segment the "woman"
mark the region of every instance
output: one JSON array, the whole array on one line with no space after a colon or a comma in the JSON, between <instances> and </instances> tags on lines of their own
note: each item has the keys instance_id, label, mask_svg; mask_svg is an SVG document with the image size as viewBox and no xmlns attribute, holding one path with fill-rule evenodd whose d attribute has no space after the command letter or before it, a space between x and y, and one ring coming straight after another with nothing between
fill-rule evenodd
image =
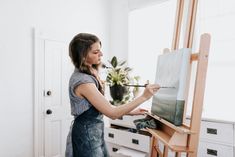
<instances>
[{"instance_id":1,"label":"woman","mask_svg":"<svg viewBox=\"0 0 235 157\"><path fill-rule=\"evenodd\" d=\"M126 114L133 115L143 114L143 110L133 110L142 103L152 97L155 92L159 89L159 85L147 85L142 95L137 98L131 102L117 107L115 107L106 100L104 96L103 84L98 75L98 68L101 63L101 58L103 55L101 51L101 43L98 37L94 35L86 33L80 33L73 38L69 46L69 54L73 63L75 67L75 70L70 79L69 86L69 92L71 107L71 112L75 119L67 139L66 157L107 157L109 156L105 146L104 137L104 131L103 114L112 119L115 119L122 116Z\"/></svg>"}]
</instances>

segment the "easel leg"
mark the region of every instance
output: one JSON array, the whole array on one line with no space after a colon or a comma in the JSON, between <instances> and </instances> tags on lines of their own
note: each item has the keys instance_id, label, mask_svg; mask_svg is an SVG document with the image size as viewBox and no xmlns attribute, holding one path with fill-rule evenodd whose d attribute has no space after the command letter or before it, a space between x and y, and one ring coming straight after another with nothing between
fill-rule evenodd
<instances>
[{"instance_id":1,"label":"easel leg","mask_svg":"<svg viewBox=\"0 0 235 157\"><path fill-rule=\"evenodd\" d=\"M152 135L151 142L151 157L157 157L158 155L156 148L157 149L156 147L158 147L158 143L155 137L153 136Z\"/></svg>"},{"instance_id":2,"label":"easel leg","mask_svg":"<svg viewBox=\"0 0 235 157\"><path fill-rule=\"evenodd\" d=\"M164 146L163 155L163 157L168 157L168 147L166 146Z\"/></svg>"},{"instance_id":3,"label":"easel leg","mask_svg":"<svg viewBox=\"0 0 235 157\"><path fill-rule=\"evenodd\" d=\"M181 153L180 152L176 152L175 155L175 157L181 157Z\"/></svg>"}]
</instances>

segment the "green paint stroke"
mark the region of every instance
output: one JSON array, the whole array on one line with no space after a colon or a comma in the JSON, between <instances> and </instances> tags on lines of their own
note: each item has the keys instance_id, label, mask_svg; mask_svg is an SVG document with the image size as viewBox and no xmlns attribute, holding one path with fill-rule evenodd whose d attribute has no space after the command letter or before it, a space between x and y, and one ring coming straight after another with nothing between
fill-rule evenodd
<instances>
[{"instance_id":1,"label":"green paint stroke","mask_svg":"<svg viewBox=\"0 0 235 157\"><path fill-rule=\"evenodd\" d=\"M183 100L179 100L171 99L173 100L165 99L160 99L156 97L153 97L153 101L151 109L152 114L157 115L157 116L162 118L172 123L177 126L178 126L182 125L183 119L184 107L185 101Z\"/></svg>"}]
</instances>

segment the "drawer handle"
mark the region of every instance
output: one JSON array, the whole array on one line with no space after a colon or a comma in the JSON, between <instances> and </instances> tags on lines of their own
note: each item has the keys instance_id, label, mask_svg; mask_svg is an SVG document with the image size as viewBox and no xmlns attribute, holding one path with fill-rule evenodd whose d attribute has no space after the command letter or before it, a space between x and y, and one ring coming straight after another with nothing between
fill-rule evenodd
<instances>
[{"instance_id":1,"label":"drawer handle","mask_svg":"<svg viewBox=\"0 0 235 157\"><path fill-rule=\"evenodd\" d=\"M113 138L114 138L114 134L110 133L109 132L108 137Z\"/></svg>"},{"instance_id":2,"label":"drawer handle","mask_svg":"<svg viewBox=\"0 0 235 157\"><path fill-rule=\"evenodd\" d=\"M217 150L209 149L207 149L207 154L215 156L217 156Z\"/></svg>"},{"instance_id":3,"label":"drawer handle","mask_svg":"<svg viewBox=\"0 0 235 157\"><path fill-rule=\"evenodd\" d=\"M137 144L139 144L139 140L135 139L132 139L132 143L135 144L139 145Z\"/></svg>"},{"instance_id":4,"label":"drawer handle","mask_svg":"<svg viewBox=\"0 0 235 157\"><path fill-rule=\"evenodd\" d=\"M212 134L217 135L217 129L209 128L207 128L207 132L208 134Z\"/></svg>"},{"instance_id":5,"label":"drawer handle","mask_svg":"<svg viewBox=\"0 0 235 157\"><path fill-rule=\"evenodd\" d=\"M113 152L117 152L119 150L117 148L113 147L112 150Z\"/></svg>"}]
</instances>

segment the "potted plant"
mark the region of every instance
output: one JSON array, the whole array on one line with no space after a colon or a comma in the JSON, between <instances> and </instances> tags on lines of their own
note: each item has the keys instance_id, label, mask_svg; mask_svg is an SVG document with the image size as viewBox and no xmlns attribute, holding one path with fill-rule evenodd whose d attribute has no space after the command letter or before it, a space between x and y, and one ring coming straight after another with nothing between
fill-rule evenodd
<instances>
[{"instance_id":1,"label":"potted plant","mask_svg":"<svg viewBox=\"0 0 235 157\"><path fill-rule=\"evenodd\" d=\"M106 82L110 88L110 94L113 99L114 100L110 102L114 105L121 104L128 102L130 99L130 94L129 87L125 86L125 85L129 84L129 83L131 79L129 75L129 73L132 69L127 66L126 65L126 61L118 61L117 57L115 55L109 62L111 66L108 69L107 77L106 78Z\"/></svg>"}]
</instances>

